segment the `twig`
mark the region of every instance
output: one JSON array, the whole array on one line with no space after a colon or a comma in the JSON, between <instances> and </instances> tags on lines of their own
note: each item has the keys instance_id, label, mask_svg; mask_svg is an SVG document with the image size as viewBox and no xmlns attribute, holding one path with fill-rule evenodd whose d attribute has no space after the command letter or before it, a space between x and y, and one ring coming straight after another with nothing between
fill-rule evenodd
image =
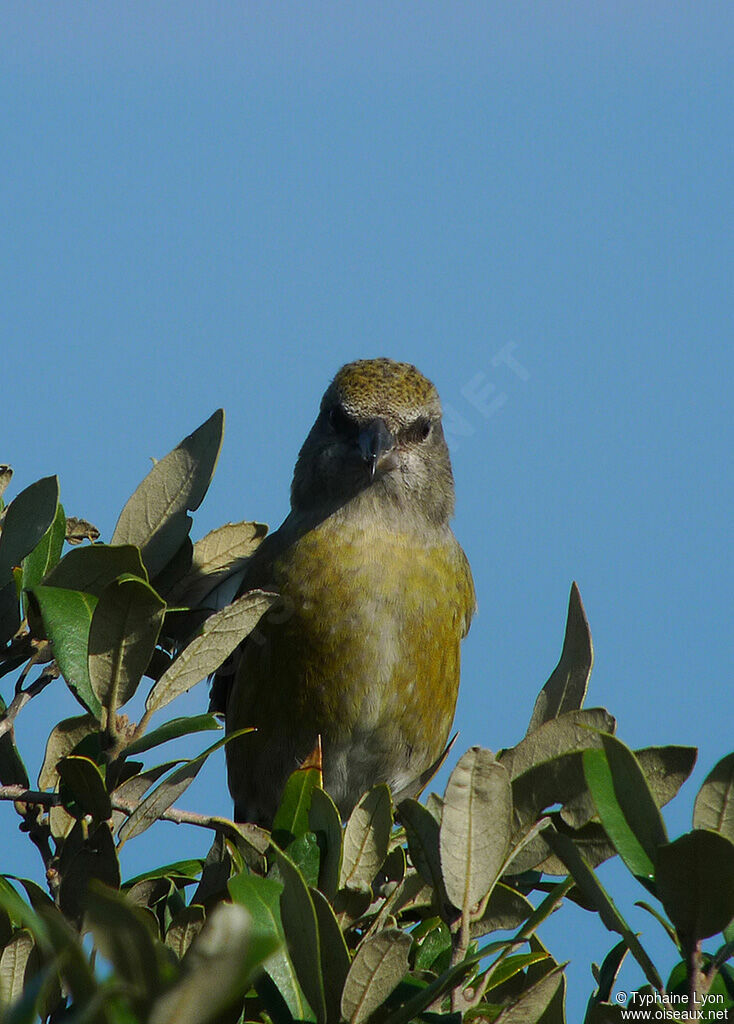
<instances>
[{"instance_id":1,"label":"twig","mask_svg":"<svg viewBox=\"0 0 734 1024\"><path fill-rule=\"evenodd\" d=\"M187 824L219 831L232 838L247 838L247 834L233 822L227 819L170 807L158 815L158 819L170 821L177 824ZM47 807L61 806L62 801L58 793L30 790L18 785L0 786L0 801L11 801ZM123 813L129 817L138 807L142 801L129 801L112 796L111 801L112 809Z\"/></svg>"},{"instance_id":2,"label":"twig","mask_svg":"<svg viewBox=\"0 0 734 1024\"><path fill-rule=\"evenodd\" d=\"M25 705L35 696L39 693L54 679L58 677L59 673L58 667L55 662L47 667L38 678L25 690L17 691L0 722L0 737L13 728L14 720Z\"/></svg>"}]
</instances>

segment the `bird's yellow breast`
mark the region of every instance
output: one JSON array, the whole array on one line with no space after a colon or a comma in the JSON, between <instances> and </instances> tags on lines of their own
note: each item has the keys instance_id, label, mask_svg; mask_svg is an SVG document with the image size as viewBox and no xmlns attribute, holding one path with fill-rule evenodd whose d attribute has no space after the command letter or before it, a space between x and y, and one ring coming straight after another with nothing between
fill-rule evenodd
<instances>
[{"instance_id":1,"label":"bird's yellow breast","mask_svg":"<svg viewBox=\"0 0 734 1024\"><path fill-rule=\"evenodd\" d=\"M399 722L410 742L420 743L448 730L455 706L459 675L459 646L473 608L473 588L464 555L450 532L441 533L432 543L409 532L385 532L367 525L331 524L328 520L303 535L273 561L273 580L284 601L281 608L261 624L259 642L251 645L242 668L250 695L257 689L259 710L266 715L263 687L268 688L283 709L283 700L305 723L333 723L334 731L366 730Z\"/></svg>"}]
</instances>

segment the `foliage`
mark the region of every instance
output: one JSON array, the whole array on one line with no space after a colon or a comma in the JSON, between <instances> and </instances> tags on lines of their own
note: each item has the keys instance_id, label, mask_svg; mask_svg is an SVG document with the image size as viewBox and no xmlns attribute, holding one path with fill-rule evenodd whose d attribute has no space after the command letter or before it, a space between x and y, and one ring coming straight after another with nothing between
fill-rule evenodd
<instances>
[{"instance_id":1,"label":"foliage","mask_svg":"<svg viewBox=\"0 0 734 1024\"><path fill-rule=\"evenodd\" d=\"M603 708L583 708L593 659L590 633L577 587L572 586L562 658L539 695L525 739L496 755L475 746L461 756L442 795L394 802L384 784L366 792L345 825L323 787L318 755L290 778L271 834L257 827L179 810L173 805L224 737L188 761L159 759L170 740L221 728L214 716L174 717L149 731L150 717L220 666L269 609L274 595L255 591L216 611L218 588L233 584L266 530L258 523L227 524L192 545L190 513L200 506L214 470L224 430L219 411L153 468L124 507L109 544L100 543L94 526L64 515L55 478L44 478L19 493L4 511L0 545L0 674L19 673L13 700L0 708L0 795L15 811L44 864L50 894L28 879L0 877L0 1005L7 1021L162 1022L245 1021L406 1024L410 1021L563 1022L564 969L537 937L538 926L568 900L595 914L619 939L598 968L586 1018L589 1023L621 1020L622 1008L611 1002L615 977L627 953L637 961L648 984L630 999L670 1007L672 996L717 994L717 1009L734 1005L734 818L734 753L715 766L696 797L692 832L669 840L660 811L689 776L695 760L694 748L671 746L632 751L614 736L615 719ZM645 890L641 904L666 928L679 960L667 983L601 884L594 868L617 854ZM118 850L162 818L210 830L215 838L205 859L158 865L123 883ZM80 715L58 722L48 738L37 790L33 790L13 736L15 716L49 684L67 686L80 705ZM146 677L153 681L140 722L129 722L121 712ZM705 954L701 941L724 932L718 950ZM12 475L1 467L0 495Z\"/></svg>"}]
</instances>

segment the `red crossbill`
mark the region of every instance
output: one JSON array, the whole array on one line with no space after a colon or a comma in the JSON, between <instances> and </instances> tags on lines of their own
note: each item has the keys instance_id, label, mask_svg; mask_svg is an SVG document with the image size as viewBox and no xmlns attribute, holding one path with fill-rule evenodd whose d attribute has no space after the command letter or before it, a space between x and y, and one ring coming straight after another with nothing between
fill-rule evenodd
<instances>
[{"instance_id":1,"label":"red crossbill","mask_svg":"<svg viewBox=\"0 0 734 1024\"><path fill-rule=\"evenodd\" d=\"M459 648L476 606L469 564L449 525L454 509L454 484L437 390L414 366L383 358L348 363L337 374L322 399L319 414L299 453L291 489L291 511L279 529L264 540L249 562L239 593L255 588L277 591L282 597L215 680L215 695L224 696L227 731L253 725L257 730L227 744L228 777L237 820L270 825L286 780L322 740L324 784L344 817L372 784L385 781L396 794L410 786L441 754L451 726L457 698L460 667Z\"/></svg>"}]
</instances>

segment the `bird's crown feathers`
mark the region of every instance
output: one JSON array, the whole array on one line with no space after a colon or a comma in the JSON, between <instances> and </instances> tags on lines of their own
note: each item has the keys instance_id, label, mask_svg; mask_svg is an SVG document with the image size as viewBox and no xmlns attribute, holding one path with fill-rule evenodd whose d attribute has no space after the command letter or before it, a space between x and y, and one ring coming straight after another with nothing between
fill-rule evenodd
<instances>
[{"instance_id":1,"label":"bird's crown feathers","mask_svg":"<svg viewBox=\"0 0 734 1024\"><path fill-rule=\"evenodd\" d=\"M337 401L344 410L356 420L366 420L379 415L399 423L410 422L418 412L427 412L439 417L441 410L438 394L433 384L412 364L400 362L387 358L376 358L355 361L344 365L335 376L323 399L324 406Z\"/></svg>"}]
</instances>

